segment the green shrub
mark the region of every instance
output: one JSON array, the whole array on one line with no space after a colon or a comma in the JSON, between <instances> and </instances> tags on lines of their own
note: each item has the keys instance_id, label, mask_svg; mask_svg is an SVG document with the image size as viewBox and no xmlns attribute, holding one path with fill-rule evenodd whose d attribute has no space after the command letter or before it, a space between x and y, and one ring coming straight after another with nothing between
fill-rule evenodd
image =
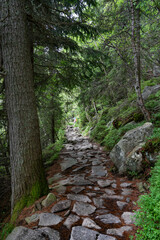
<instances>
[{"instance_id":1,"label":"green shrub","mask_svg":"<svg viewBox=\"0 0 160 240\"><path fill-rule=\"evenodd\" d=\"M99 142L101 142L103 140L106 135L108 131L106 124L107 123L103 120L102 120L100 121L99 121L91 133L91 138L97 140Z\"/></svg>"},{"instance_id":2,"label":"green shrub","mask_svg":"<svg viewBox=\"0 0 160 240\"><path fill-rule=\"evenodd\" d=\"M158 159L158 160L154 167L152 171L152 175L150 179L151 186L150 187L150 194L141 196L140 200L138 202L140 209L136 214L136 226L139 226L139 228L136 235L136 240L156 240L160 239L160 155Z\"/></svg>"}]
</instances>

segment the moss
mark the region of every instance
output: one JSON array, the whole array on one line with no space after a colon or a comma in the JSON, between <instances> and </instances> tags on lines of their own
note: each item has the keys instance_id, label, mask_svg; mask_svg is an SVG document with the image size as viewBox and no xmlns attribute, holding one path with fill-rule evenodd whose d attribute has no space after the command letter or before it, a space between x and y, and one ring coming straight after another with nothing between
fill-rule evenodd
<instances>
[{"instance_id":1,"label":"moss","mask_svg":"<svg viewBox=\"0 0 160 240\"><path fill-rule=\"evenodd\" d=\"M2 231L0 234L0 238L1 240L5 240L7 237L12 231L15 227L15 225L11 223L7 223L3 226Z\"/></svg>"},{"instance_id":2,"label":"moss","mask_svg":"<svg viewBox=\"0 0 160 240\"><path fill-rule=\"evenodd\" d=\"M38 199L42 196L46 195L49 191L48 187L47 182L46 180L42 181L37 182L33 185L31 190L29 194L22 196L18 202L16 204L13 210L12 216L11 219L11 223L15 223L17 219L23 208L27 206L27 207L31 205Z\"/></svg>"}]
</instances>

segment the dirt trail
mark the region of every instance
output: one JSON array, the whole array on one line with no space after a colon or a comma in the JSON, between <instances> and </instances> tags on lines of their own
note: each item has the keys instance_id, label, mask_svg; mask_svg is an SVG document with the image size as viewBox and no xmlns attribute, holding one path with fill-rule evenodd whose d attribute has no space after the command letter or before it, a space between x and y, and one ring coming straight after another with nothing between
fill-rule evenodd
<instances>
[{"instance_id":1,"label":"dirt trail","mask_svg":"<svg viewBox=\"0 0 160 240\"><path fill-rule=\"evenodd\" d=\"M41 203L44 197L36 202L34 206L24 209L19 218L18 224L34 230L34 232L38 231L42 231L42 227L47 227L48 230L43 229L43 236L45 230L46 238L34 238L38 239L75 240L114 240L129 239L129 234L134 235L135 229L132 218L134 214L133 211L137 209L134 204L137 200L140 194L137 188L136 184L139 180L130 181L125 177L114 175L110 171L112 164L109 158L99 146L90 142L88 138L80 135L77 128L72 128L71 126L67 128L66 135L68 141L60 155L60 157L48 171L48 180L50 183L50 192L55 194L57 199L56 201L47 207L42 207ZM34 214L38 218L28 224L27 224L24 218ZM50 229L55 231L56 237L53 237L53 232L49 234Z\"/></svg>"}]
</instances>

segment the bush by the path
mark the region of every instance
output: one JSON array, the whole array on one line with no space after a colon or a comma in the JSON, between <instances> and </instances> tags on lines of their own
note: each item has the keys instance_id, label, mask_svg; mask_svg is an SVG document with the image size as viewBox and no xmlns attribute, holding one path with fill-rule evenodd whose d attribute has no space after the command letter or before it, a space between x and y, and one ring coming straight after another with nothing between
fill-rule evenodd
<instances>
[{"instance_id":1,"label":"bush by the path","mask_svg":"<svg viewBox=\"0 0 160 240\"><path fill-rule=\"evenodd\" d=\"M150 179L150 185L151 183L150 190L150 194L142 195L138 203L140 207L140 209L136 215L136 225L139 226L136 237L136 240L156 240L160 239L160 156L159 156L154 168L153 168L152 172L152 176Z\"/></svg>"}]
</instances>

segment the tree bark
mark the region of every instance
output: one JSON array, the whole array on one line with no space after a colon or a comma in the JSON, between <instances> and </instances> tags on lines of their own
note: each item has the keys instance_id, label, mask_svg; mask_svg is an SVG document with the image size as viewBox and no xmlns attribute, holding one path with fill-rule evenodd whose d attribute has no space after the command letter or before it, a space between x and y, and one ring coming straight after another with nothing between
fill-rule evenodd
<instances>
[{"instance_id":1,"label":"tree bark","mask_svg":"<svg viewBox=\"0 0 160 240\"><path fill-rule=\"evenodd\" d=\"M133 3L133 0L130 0L131 12L131 19L132 37L132 45L134 60L135 81L135 89L137 96L137 101L138 105L146 120L150 121L151 118L149 113L144 104L144 103L141 91L141 68L140 49L140 5L139 7L140 0L135 0Z\"/></svg>"},{"instance_id":2,"label":"tree bark","mask_svg":"<svg viewBox=\"0 0 160 240\"><path fill-rule=\"evenodd\" d=\"M11 166L11 185L12 189L11 208L14 209L16 203L24 196L30 195L34 187L37 187L37 198L46 193L48 190L47 182L45 176L42 160L39 127L33 81L33 69L30 41L28 34L29 30L27 20L25 13L25 0L0 0L0 4L2 5L2 13L4 16L4 20L2 28L2 45L3 67L6 73L5 78L6 104L9 123L10 158ZM5 14L7 16L5 20Z\"/></svg>"}]
</instances>

